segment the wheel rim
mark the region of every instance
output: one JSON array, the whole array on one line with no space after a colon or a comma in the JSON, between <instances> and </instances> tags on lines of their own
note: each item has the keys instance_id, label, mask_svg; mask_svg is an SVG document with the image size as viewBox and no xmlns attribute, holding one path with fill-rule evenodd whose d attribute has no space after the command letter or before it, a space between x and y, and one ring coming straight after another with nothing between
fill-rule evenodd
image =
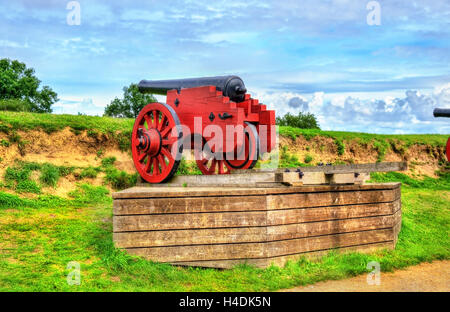
<instances>
[{"instance_id":1,"label":"wheel rim","mask_svg":"<svg viewBox=\"0 0 450 312\"><path fill-rule=\"evenodd\" d=\"M151 103L143 108L136 119L133 129L132 138L132 151L134 164L141 177L148 182L153 183L159 183L164 182L171 178L176 171L181 160L182 146L180 139L182 135L179 119L176 113L170 106L160 103Z\"/></svg>"},{"instance_id":2,"label":"wheel rim","mask_svg":"<svg viewBox=\"0 0 450 312\"><path fill-rule=\"evenodd\" d=\"M245 134L245 138L243 147L240 153L235 149L234 153L227 156L226 163L233 169L252 169L256 164L258 159L259 153L259 136L255 126L247 122L246 123ZM243 158L238 156L242 156L242 153L245 153ZM244 159L237 159L240 158Z\"/></svg>"},{"instance_id":3,"label":"wheel rim","mask_svg":"<svg viewBox=\"0 0 450 312\"><path fill-rule=\"evenodd\" d=\"M230 174L232 169L226 162L223 157L220 159L216 159L214 151L208 152L211 150L208 146L208 144L204 139L201 148L197 145L194 146L194 150L196 162L199 169L204 175L225 174Z\"/></svg>"}]
</instances>

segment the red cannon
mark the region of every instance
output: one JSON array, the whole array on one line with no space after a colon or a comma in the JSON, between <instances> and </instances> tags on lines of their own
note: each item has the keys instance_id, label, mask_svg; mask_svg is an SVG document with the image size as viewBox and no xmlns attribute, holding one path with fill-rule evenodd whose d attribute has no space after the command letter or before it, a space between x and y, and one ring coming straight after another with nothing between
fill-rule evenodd
<instances>
[{"instance_id":1,"label":"red cannon","mask_svg":"<svg viewBox=\"0 0 450 312\"><path fill-rule=\"evenodd\" d=\"M167 95L166 103L150 103L142 109L135 121L132 134L132 153L135 166L142 178L151 183L167 182L177 171L184 149L193 149L196 162L202 174L226 174L237 169L250 169L254 167L260 155L273 149L276 141L275 122L275 111L269 110L248 94L242 79L236 76L221 76L175 80L141 81L138 85L140 92Z\"/></svg>"}]
</instances>

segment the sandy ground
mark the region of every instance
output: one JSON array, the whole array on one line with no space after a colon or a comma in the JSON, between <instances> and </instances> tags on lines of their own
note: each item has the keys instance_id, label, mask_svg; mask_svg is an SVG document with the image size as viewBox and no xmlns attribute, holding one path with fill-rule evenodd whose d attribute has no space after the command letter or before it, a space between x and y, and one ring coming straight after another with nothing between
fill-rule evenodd
<instances>
[{"instance_id":1,"label":"sandy ground","mask_svg":"<svg viewBox=\"0 0 450 312\"><path fill-rule=\"evenodd\" d=\"M344 280L319 282L313 285L298 287L292 289L282 290L289 292L450 292L450 261L436 261L431 263L424 263L401 270L390 273L381 273L380 278L380 285L369 285L367 282L367 275L365 274L352 278Z\"/></svg>"}]
</instances>

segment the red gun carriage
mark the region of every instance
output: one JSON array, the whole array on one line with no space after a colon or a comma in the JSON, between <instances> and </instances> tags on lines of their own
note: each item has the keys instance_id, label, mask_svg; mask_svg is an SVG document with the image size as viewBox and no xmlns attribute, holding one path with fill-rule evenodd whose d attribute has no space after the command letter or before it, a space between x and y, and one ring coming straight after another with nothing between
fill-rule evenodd
<instances>
[{"instance_id":1,"label":"red gun carriage","mask_svg":"<svg viewBox=\"0 0 450 312\"><path fill-rule=\"evenodd\" d=\"M275 111L269 110L248 94L242 79L236 76L221 76L175 80L141 81L138 85L140 92L167 95L166 103L151 103L143 108L136 119L132 134L132 153L135 166L143 179L151 183L167 182L176 172L182 157L183 148L194 149L194 156L198 167L203 174L227 174L233 170L253 168L262 153L269 152L275 147Z\"/></svg>"}]
</instances>

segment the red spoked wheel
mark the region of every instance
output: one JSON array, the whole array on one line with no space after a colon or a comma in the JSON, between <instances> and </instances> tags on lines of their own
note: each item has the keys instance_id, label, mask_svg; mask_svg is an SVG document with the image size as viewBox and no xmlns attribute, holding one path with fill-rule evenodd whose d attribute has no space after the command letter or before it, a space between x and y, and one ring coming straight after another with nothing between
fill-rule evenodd
<instances>
[{"instance_id":1,"label":"red spoked wheel","mask_svg":"<svg viewBox=\"0 0 450 312\"><path fill-rule=\"evenodd\" d=\"M170 106L160 103L150 103L142 109L135 121L132 136L132 154L134 163L137 170L143 179L151 183L160 183L165 182L173 176L178 168L183 150L181 125L178 117L176 113Z\"/></svg>"},{"instance_id":2,"label":"red spoked wheel","mask_svg":"<svg viewBox=\"0 0 450 312\"><path fill-rule=\"evenodd\" d=\"M203 142L201 147L196 144L194 147L194 153L197 165L200 171L205 175L223 174L227 174L231 173L231 169L224 159L225 154L220 155L222 159L216 159L219 158L214 152L214 147L212 151L207 142L203 138Z\"/></svg>"},{"instance_id":3,"label":"red spoked wheel","mask_svg":"<svg viewBox=\"0 0 450 312\"><path fill-rule=\"evenodd\" d=\"M253 124L246 122L244 143L240 150L235 149L234 154L227 154L226 163L233 169L252 169L256 164L259 156L260 146L260 142L258 133L256 128Z\"/></svg>"}]
</instances>

